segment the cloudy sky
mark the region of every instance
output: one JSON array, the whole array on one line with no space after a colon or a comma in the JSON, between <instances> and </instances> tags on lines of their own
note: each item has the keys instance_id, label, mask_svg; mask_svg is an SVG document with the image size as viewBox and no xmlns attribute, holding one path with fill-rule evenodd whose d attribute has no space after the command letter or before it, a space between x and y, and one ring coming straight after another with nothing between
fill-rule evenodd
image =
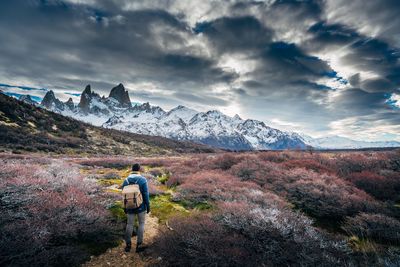
<instances>
[{"instance_id":1,"label":"cloudy sky","mask_svg":"<svg viewBox=\"0 0 400 267\"><path fill-rule=\"evenodd\" d=\"M200 110L218 109L229 115L239 114L242 118L255 118L281 129L301 132L314 136L339 135L361 140L400 140L400 0L303 0L228 1L150 0L143 1L91 0L46 1L32 0L2 0L0 6L0 89L10 94L32 94L39 100L50 88L64 101L70 97L77 101L86 84L91 84L93 89L101 94L108 94L112 87L122 82L129 91L132 101L149 103L168 109L180 104Z\"/></svg>"}]
</instances>

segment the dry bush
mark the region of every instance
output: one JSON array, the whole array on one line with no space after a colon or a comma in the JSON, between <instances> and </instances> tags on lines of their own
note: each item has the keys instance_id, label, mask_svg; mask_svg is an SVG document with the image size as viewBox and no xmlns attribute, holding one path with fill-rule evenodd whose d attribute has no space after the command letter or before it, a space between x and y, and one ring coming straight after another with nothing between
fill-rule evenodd
<instances>
[{"instance_id":1,"label":"dry bush","mask_svg":"<svg viewBox=\"0 0 400 267\"><path fill-rule=\"evenodd\" d=\"M209 170L207 171L201 171L192 175L187 177L184 182L179 188L179 193L185 198L197 202L201 202L209 200L218 200L233 199L242 197L246 197L248 190L256 190L260 188L254 183L242 182L238 178L221 171L213 170Z\"/></svg>"},{"instance_id":2,"label":"dry bush","mask_svg":"<svg viewBox=\"0 0 400 267\"><path fill-rule=\"evenodd\" d=\"M376 241L388 244L400 245L400 221L382 214L373 214L361 213L354 217L347 218L343 228L349 235L354 235L360 238L367 239L372 239Z\"/></svg>"},{"instance_id":3,"label":"dry bush","mask_svg":"<svg viewBox=\"0 0 400 267\"><path fill-rule=\"evenodd\" d=\"M388 159L388 154L384 152L350 152L348 153L342 153L338 154L333 158L331 159L331 163L332 167L336 170L337 174L344 177L350 174L350 173L366 171L377 171L390 168L390 162Z\"/></svg>"},{"instance_id":4,"label":"dry bush","mask_svg":"<svg viewBox=\"0 0 400 267\"><path fill-rule=\"evenodd\" d=\"M383 206L363 191L360 190L350 184L335 176L324 174L320 174L302 169L293 169L286 173L289 182L282 185L285 189L285 193L289 200L308 214L318 218L341 220L346 216L351 216L359 212L371 212L383 209Z\"/></svg>"},{"instance_id":5,"label":"dry bush","mask_svg":"<svg viewBox=\"0 0 400 267\"><path fill-rule=\"evenodd\" d=\"M259 161L257 157L251 156L246 157L240 162L232 167L228 172L238 177L243 181L251 181L256 183L261 186L264 186L268 181L264 178L269 176L271 173L275 173L279 172L280 168L279 164L271 162L267 162Z\"/></svg>"},{"instance_id":6,"label":"dry bush","mask_svg":"<svg viewBox=\"0 0 400 267\"><path fill-rule=\"evenodd\" d=\"M341 264L348 261L347 254L349 250L344 241L336 240L329 236L321 232L312 226L312 221L300 213L294 212L287 208L277 206L273 204L262 207L246 202L227 202L220 205L220 213L217 217L222 224L236 232L242 233L248 241L245 246L250 246L253 253L252 258L255 259L255 266L260 266L264 264L275 266L287 265L288 266L313 266L318 265L323 262L326 266Z\"/></svg>"},{"instance_id":7,"label":"dry bush","mask_svg":"<svg viewBox=\"0 0 400 267\"><path fill-rule=\"evenodd\" d=\"M280 163L288 160L293 158L293 157L297 155L289 152L285 152L270 151L266 152L262 152L258 153L258 158L262 161L267 161L271 162Z\"/></svg>"},{"instance_id":8,"label":"dry bush","mask_svg":"<svg viewBox=\"0 0 400 267\"><path fill-rule=\"evenodd\" d=\"M1 250L0 265L25 266L75 266L87 259L94 250L101 250L113 243L116 239L115 231L116 227L110 220L105 206L108 202L102 196L95 182L86 180L79 174L79 170L73 165L55 161L48 167L41 165L28 165L22 164L18 161L0 164L0 207L1 211L0 226L1 230L0 243ZM82 249L86 246L92 246L92 250Z\"/></svg>"},{"instance_id":9,"label":"dry bush","mask_svg":"<svg viewBox=\"0 0 400 267\"><path fill-rule=\"evenodd\" d=\"M400 177L399 173L388 171L382 173L386 175L382 175L368 171L364 171L360 172L351 174L346 178L358 187L378 199L385 200L398 200L400 196Z\"/></svg>"},{"instance_id":10,"label":"dry bush","mask_svg":"<svg viewBox=\"0 0 400 267\"><path fill-rule=\"evenodd\" d=\"M178 218L172 219L169 223L172 228L177 230L165 232L157 237L154 250L163 258L162 266L243 266L242 264L246 262L251 265L251 261L248 260L251 253L250 248L246 248L246 244L247 240L241 235L230 231L207 216L202 215L183 218Z\"/></svg>"},{"instance_id":11,"label":"dry bush","mask_svg":"<svg viewBox=\"0 0 400 267\"><path fill-rule=\"evenodd\" d=\"M147 172L150 172L148 173L155 177L161 176L164 172L163 169L162 169L158 167L157 168L153 168Z\"/></svg>"},{"instance_id":12,"label":"dry bush","mask_svg":"<svg viewBox=\"0 0 400 267\"><path fill-rule=\"evenodd\" d=\"M318 173L323 173L332 174L335 172L329 168L328 167L313 159L292 159L294 160L289 160L282 163L282 167L286 169L303 168L307 169L308 170L312 170Z\"/></svg>"},{"instance_id":13,"label":"dry bush","mask_svg":"<svg viewBox=\"0 0 400 267\"><path fill-rule=\"evenodd\" d=\"M161 264L169 266L278 266L282 265L289 266L311 266L323 263L327 265L342 264L348 262L347 255L348 249L345 243L329 239L311 226L311 221L304 216L271 203L266 208L244 201L238 202L221 202L219 211L211 219L208 215L196 216L185 218L175 218L170 224L176 231L168 231L157 238L155 250L157 254L161 254L164 260Z\"/></svg>"},{"instance_id":14,"label":"dry bush","mask_svg":"<svg viewBox=\"0 0 400 267\"><path fill-rule=\"evenodd\" d=\"M214 158L211 159L207 162L208 168L213 169L229 170L232 166L236 164L242 160L242 157L231 153L224 153L226 154L219 155Z\"/></svg>"},{"instance_id":15,"label":"dry bush","mask_svg":"<svg viewBox=\"0 0 400 267\"><path fill-rule=\"evenodd\" d=\"M133 159L122 158L108 157L104 157L100 158L80 159L74 161L77 163L84 166L94 166L108 168L114 168L121 169L130 166L137 162Z\"/></svg>"}]
</instances>

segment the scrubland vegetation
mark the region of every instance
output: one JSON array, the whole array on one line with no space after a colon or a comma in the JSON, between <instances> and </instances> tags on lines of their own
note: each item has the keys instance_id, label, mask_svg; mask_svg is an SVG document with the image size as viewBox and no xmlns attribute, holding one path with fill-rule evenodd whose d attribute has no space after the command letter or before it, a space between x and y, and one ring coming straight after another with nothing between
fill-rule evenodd
<instances>
[{"instance_id":1,"label":"scrubland vegetation","mask_svg":"<svg viewBox=\"0 0 400 267\"><path fill-rule=\"evenodd\" d=\"M202 154L173 157L143 158L110 157L92 158L70 158L54 160L46 158L2 155L0 171L1 231L1 265L9 264L56 265L75 265L121 240L124 217L116 188L129 173L129 165L139 160L145 168L143 174L148 178L151 196L152 214L158 218L162 230L149 253L155 258L163 258L158 264L164 266L391 266L400 266L400 151L379 152L312 153L300 152L277 152Z\"/></svg>"}]
</instances>

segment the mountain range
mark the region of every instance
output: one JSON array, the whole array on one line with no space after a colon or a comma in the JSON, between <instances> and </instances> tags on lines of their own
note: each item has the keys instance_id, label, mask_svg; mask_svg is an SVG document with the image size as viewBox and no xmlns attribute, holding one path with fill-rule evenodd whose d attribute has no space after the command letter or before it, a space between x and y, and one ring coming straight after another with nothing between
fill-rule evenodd
<instances>
[{"instance_id":1,"label":"mountain range","mask_svg":"<svg viewBox=\"0 0 400 267\"><path fill-rule=\"evenodd\" d=\"M0 93L0 152L8 151L14 151L45 152L58 154L81 155L89 154L108 155L135 155L139 156L160 155L176 155L184 153L192 153L217 152L219 150L200 144L196 144L192 142L183 142L161 137L137 134L123 131L94 126L72 118L61 115L40 107L29 96L21 97L21 101L7 95ZM61 108L70 106L65 103L53 102L51 101L46 103L52 103ZM51 99L51 93L49 93L45 102Z\"/></svg>"},{"instance_id":2,"label":"mountain range","mask_svg":"<svg viewBox=\"0 0 400 267\"><path fill-rule=\"evenodd\" d=\"M111 89L108 97L101 96L92 90L88 84L81 95L79 103L75 104L71 98L65 102L60 101L55 95L53 91L48 91L39 106L43 107L54 112L86 122L96 126L126 131L139 134L159 136L182 141L190 141L230 150L270 150L293 149L305 149L311 147L318 149L353 149L379 147L400 147L400 142L371 142L357 141L343 137L335 136L320 138L313 138L303 134L282 131L268 126L262 121L250 119L243 119L237 115L230 117L217 110L212 110L205 112L199 112L190 108L180 105L168 111L164 110L160 107L151 105L147 103L132 105L129 94L122 83ZM22 96L21 100L31 104L35 102L28 96Z\"/></svg>"}]
</instances>

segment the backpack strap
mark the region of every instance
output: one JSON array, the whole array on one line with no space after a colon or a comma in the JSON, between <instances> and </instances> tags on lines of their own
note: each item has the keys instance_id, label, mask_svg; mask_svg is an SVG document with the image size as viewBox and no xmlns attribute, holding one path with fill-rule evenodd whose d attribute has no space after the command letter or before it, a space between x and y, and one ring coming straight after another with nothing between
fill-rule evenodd
<instances>
[{"instance_id":1,"label":"backpack strap","mask_svg":"<svg viewBox=\"0 0 400 267\"><path fill-rule=\"evenodd\" d=\"M125 180L129 186L131 183L129 182L128 178L131 176L128 176ZM137 181L133 183L132 184L138 184ZM135 176L133 177L135 177L139 176L137 175Z\"/></svg>"}]
</instances>

